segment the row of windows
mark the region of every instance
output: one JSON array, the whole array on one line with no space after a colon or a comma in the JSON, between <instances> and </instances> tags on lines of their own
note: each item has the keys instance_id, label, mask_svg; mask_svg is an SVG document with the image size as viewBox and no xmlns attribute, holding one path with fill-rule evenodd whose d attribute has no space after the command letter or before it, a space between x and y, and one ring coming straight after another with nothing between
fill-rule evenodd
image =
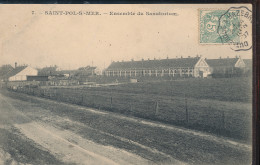
<instances>
[{"instance_id":1,"label":"row of windows","mask_svg":"<svg viewBox=\"0 0 260 165\"><path fill-rule=\"evenodd\" d=\"M158 73L154 72L130 72L132 73L128 72L106 72L106 75L109 76L144 76L148 75L146 76L156 75L160 76L161 75L178 75L176 74L180 75L182 74L191 75L193 74L192 70L191 72L167 72L161 73L163 72L156 72Z\"/></svg>"},{"instance_id":2,"label":"row of windows","mask_svg":"<svg viewBox=\"0 0 260 165\"><path fill-rule=\"evenodd\" d=\"M158 71L154 70L143 70L127 71L116 71L118 70L112 71L106 71L106 73L111 73L118 74L116 73L120 74L120 73L122 74L129 73L133 74L138 73L142 73L142 74L146 73L150 74L148 73L159 73L157 74L162 73L180 73L180 72L184 73L193 72L193 69L181 69L183 70L179 69L175 69L177 70L156 70Z\"/></svg>"}]
</instances>

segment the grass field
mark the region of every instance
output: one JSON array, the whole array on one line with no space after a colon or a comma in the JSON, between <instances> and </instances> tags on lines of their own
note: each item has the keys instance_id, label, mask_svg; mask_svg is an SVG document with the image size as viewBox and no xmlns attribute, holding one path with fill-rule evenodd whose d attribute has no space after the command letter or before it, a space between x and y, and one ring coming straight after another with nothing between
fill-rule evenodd
<instances>
[{"instance_id":1,"label":"grass field","mask_svg":"<svg viewBox=\"0 0 260 165\"><path fill-rule=\"evenodd\" d=\"M158 121L204 131L245 141L251 140L251 121L252 115L251 98L251 81L247 78L226 78L224 79L186 79L173 81L155 82L141 83L125 84L114 86L109 86L94 88L70 88L66 87L62 88L29 89L20 89L20 92L24 92L30 94L57 100L99 109L106 110L147 119Z\"/></svg>"},{"instance_id":2,"label":"grass field","mask_svg":"<svg viewBox=\"0 0 260 165\"><path fill-rule=\"evenodd\" d=\"M15 92L1 91L1 108L0 123L16 123L15 128L24 133L25 137L33 135L43 139L47 144L43 146L48 152L53 153L51 149L45 147L51 146L56 149L55 153L62 153L67 147L60 147L60 139L53 144L53 136L65 139L83 148L88 149L94 148L102 151L104 147L87 147L85 141L83 144L82 140L92 141L106 146L119 148L138 155L154 162L149 164L177 164L171 161L171 157L189 164L228 164L232 165L245 164L250 164L251 160L251 145L245 145L236 140L213 136L196 131L168 125L133 117L103 111L99 112L92 109L53 101ZM43 160L48 157L48 153L43 155L36 151L36 158L32 159L30 155L22 152L22 154L19 149L15 152L18 156L22 155L29 156L29 160ZM7 149L20 146L6 144L10 138L8 133L7 136L3 136L3 142ZM29 144L15 138L16 145L22 143L24 147L30 148ZM78 153L73 152L73 148L71 148L72 156L78 155ZM40 144L41 142L36 139L33 144ZM114 156L121 158L114 152L109 152ZM56 158L60 158L60 154L54 154ZM31 145L41 149L38 145ZM49 164L59 164L55 162ZM128 155L123 159L130 157ZM135 159L131 156L131 160Z\"/></svg>"},{"instance_id":3,"label":"grass field","mask_svg":"<svg viewBox=\"0 0 260 165\"><path fill-rule=\"evenodd\" d=\"M118 86L101 87L93 90L108 91L114 91L126 93L133 93L152 94L170 96L177 96L182 97L186 94L187 97L201 99L211 99L225 101L246 102L250 102L252 98L252 94L251 90L252 86L252 82L250 78L245 77L243 78L230 78L208 79L193 79L195 78L187 79L183 79L172 81L153 82L125 84Z\"/></svg>"}]
</instances>

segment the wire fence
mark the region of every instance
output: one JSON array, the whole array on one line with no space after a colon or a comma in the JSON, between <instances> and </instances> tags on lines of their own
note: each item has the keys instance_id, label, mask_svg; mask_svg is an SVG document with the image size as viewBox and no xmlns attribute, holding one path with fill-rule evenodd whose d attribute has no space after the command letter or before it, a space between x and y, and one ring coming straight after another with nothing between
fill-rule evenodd
<instances>
[{"instance_id":1,"label":"wire fence","mask_svg":"<svg viewBox=\"0 0 260 165\"><path fill-rule=\"evenodd\" d=\"M251 113L243 109L237 110L234 113L234 110L223 109L223 106L211 104L207 104L197 99L190 98L185 95L181 97L175 97L139 94L125 93L110 91L99 91L83 89L53 88L37 88L24 87L15 89L9 88L10 92L11 91L49 99L87 107L114 112L136 117L158 121L170 124L178 125L194 129L201 130L227 136L243 139L247 138L250 133Z\"/></svg>"}]
</instances>

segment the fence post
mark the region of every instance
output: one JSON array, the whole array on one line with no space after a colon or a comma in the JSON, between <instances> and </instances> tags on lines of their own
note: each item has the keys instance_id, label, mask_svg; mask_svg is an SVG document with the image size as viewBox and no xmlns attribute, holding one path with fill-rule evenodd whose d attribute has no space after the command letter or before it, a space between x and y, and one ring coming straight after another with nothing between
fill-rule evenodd
<instances>
[{"instance_id":1,"label":"fence post","mask_svg":"<svg viewBox=\"0 0 260 165\"><path fill-rule=\"evenodd\" d=\"M225 113L226 112L222 111L222 124L224 130L225 128Z\"/></svg>"},{"instance_id":2,"label":"fence post","mask_svg":"<svg viewBox=\"0 0 260 165\"><path fill-rule=\"evenodd\" d=\"M113 100L111 95L110 102L110 107L112 110L112 106Z\"/></svg>"},{"instance_id":3,"label":"fence post","mask_svg":"<svg viewBox=\"0 0 260 165\"><path fill-rule=\"evenodd\" d=\"M82 93L81 100L81 105L83 105L84 101L84 95Z\"/></svg>"},{"instance_id":4,"label":"fence post","mask_svg":"<svg viewBox=\"0 0 260 165\"><path fill-rule=\"evenodd\" d=\"M186 117L186 122L188 125L189 121L189 116L188 111L187 102L186 93L185 95L185 103Z\"/></svg>"},{"instance_id":5,"label":"fence post","mask_svg":"<svg viewBox=\"0 0 260 165\"><path fill-rule=\"evenodd\" d=\"M56 101L57 99L57 93L56 89L54 89L53 96Z\"/></svg>"},{"instance_id":6,"label":"fence post","mask_svg":"<svg viewBox=\"0 0 260 165\"><path fill-rule=\"evenodd\" d=\"M158 101L156 101L155 111L155 115L156 117L159 113L159 105Z\"/></svg>"}]
</instances>

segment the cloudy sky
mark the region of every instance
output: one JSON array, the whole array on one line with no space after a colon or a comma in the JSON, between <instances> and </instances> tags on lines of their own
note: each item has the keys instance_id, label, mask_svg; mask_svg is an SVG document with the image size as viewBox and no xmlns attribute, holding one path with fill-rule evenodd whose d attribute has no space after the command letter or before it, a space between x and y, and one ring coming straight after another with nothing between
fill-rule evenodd
<instances>
[{"instance_id":1,"label":"cloudy sky","mask_svg":"<svg viewBox=\"0 0 260 165\"><path fill-rule=\"evenodd\" d=\"M199 33L198 8L209 8L208 6L190 5L186 6L176 5L0 5L0 18L1 22L0 29L0 65L5 64L28 64L34 67L43 67L53 65L57 65L63 69L74 69L82 66L93 65L103 68L108 66L113 61L149 59L163 59L167 57L172 58L183 56L183 57L201 55L208 58L228 57L240 56L243 58L251 58L253 51L247 51L235 52L227 45L203 45L199 44ZM166 12L177 13L179 16L111 16L105 13L114 12L128 12ZM80 15L45 15L45 11L97 11L102 14L97 16ZM228 9L230 5L214 6L210 5L211 8L219 8Z\"/></svg>"}]
</instances>

